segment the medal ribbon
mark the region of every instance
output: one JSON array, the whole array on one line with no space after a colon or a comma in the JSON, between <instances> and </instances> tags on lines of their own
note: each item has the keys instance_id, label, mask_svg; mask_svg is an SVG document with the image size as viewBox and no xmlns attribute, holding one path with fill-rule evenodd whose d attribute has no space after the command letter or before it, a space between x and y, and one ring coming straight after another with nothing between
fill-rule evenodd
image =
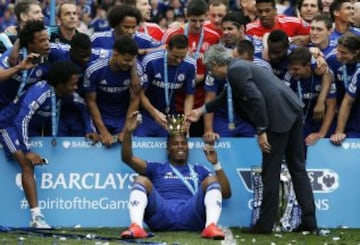
<instances>
[{"instance_id":1,"label":"medal ribbon","mask_svg":"<svg viewBox=\"0 0 360 245\"><path fill-rule=\"evenodd\" d=\"M204 29L203 26L200 34L200 36L197 46L196 51L194 55L194 59L197 60L200 56L200 52L202 45L204 37ZM188 24L186 24L184 30L184 35L188 37L189 32L189 28Z\"/></svg>"},{"instance_id":2,"label":"medal ribbon","mask_svg":"<svg viewBox=\"0 0 360 245\"><path fill-rule=\"evenodd\" d=\"M26 69L23 70L21 76L21 83L18 89L17 96L17 97L21 97L20 96L25 87L27 83L28 78L31 76L34 70L34 68L32 68L30 74L28 74L28 70ZM22 51L23 59L24 61L27 57L28 53L26 48L23 48Z\"/></svg>"},{"instance_id":3,"label":"medal ribbon","mask_svg":"<svg viewBox=\"0 0 360 245\"><path fill-rule=\"evenodd\" d=\"M58 133L58 129L60 113L61 100L60 99L57 103L56 100L56 96L55 92L54 87L51 86L51 115L52 129L53 145L56 145L56 137Z\"/></svg>"},{"instance_id":4,"label":"medal ribbon","mask_svg":"<svg viewBox=\"0 0 360 245\"><path fill-rule=\"evenodd\" d=\"M314 74L312 74L310 88L310 95L307 102L304 115L303 122L305 122L309 112L311 101L312 97L313 99L313 94L314 78ZM302 102L304 98L303 94L303 90L301 85L301 81L299 79L297 82L298 97L299 97Z\"/></svg>"},{"instance_id":5,"label":"medal ribbon","mask_svg":"<svg viewBox=\"0 0 360 245\"><path fill-rule=\"evenodd\" d=\"M282 229L286 231L291 231L298 227L298 226L301 222L301 209L297 201L294 190L292 181L289 175L288 169L287 169L283 164L281 172L282 170L281 175L285 176L285 181L282 180L281 183L283 187L283 190L281 199L286 203L280 222Z\"/></svg>"},{"instance_id":6,"label":"medal ribbon","mask_svg":"<svg viewBox=\"0 0 360 245\"><path fill-rule=\"evenodd\" d=\"M147 28L145 23L144 22L142 26L144 30L144 32L145 34L149 36L150 36Z\"/></svg>"},{"instance_id":7,"label":"medal ribbon","mask_svg":"<svg viewBox=\"0 0 360 245\"><path fill-rule=\"evenodd\" d=\"M291 231L298 227L298 226L301 222L301 209L297 201L293 187L292 181L290 180L284 183L285 187L287 190L287 195L283 198L285 198L287 203L283 214L280 220L281 225L283 230L287 231Z\"/></svg>"},{"instance_id":8,"label":"medal ribbon","mask_svg":"<svg viewBox=\"0 0 360 245\"><path fill-rule=\"evenodd\" d=\"M302 102L303 99L303 97L301 83L298 79L297 84L298 96Z\"/></svg>"},{"instance_id":9,"label":"medal ribbon","mask_svg":"<svg viewBox=\"0 0 360 245\"><path fill-rule=\"evenodd\" d=\"M232 90L230 84L228 80L226 80L227 97L227 101L228 117L229 125L234 125L234 114L233 107Z\"/></svg>"},{"instance_id":10,"label":"medal ribbon","mask_svg":"<svg viewBox=\"0 0 360 245\"><path fill-rule=\"evenodd\" d=\"M342 66L343 70L342 68L343 77L343 81L345 90L347 89L348 85L348 79L347 68L345 64Z\"/></svg>"},{"instance_id":11,"label":"medal ribbon","mask_svg":"<svg viewBox=\"0 0 360 245\"><path fill-rule=\"evenodd\" d=\"M164 56L164 91L165 99L166 109L166 113L167 115L170 111L170 99L169 92L170 86L168 76L168 56L167 58L168 53L169 52L165 51Z\"/></svg>"},{"instance_id":12,"label":"medal ribbon","mask_svg":"<svg viewBox=\"0 0 360 245\"><path fill-rule=\"evenodd\" d=\"M263 191L263 185L261 177L261 168L257 167L252 167L251 172L252 179L253 195L253 201L252 205L253 207L251 221L251 225L255 225L260 216L260 209L262 201Z\"/></svg>"},{"instance_id":13,"label":"medal ribbon","mask_svg":"<svg viewBox=\"0 0 360 245\"><path fill-rule=\"evenodd\" d=\"M190 164L188 164L189 169L190 171L190 175L193 179L193 182L194 186L192 186L188 180L173 166L172 166L170 162L169 165L172 170L179 178L185 185L192 194L195 195L195 194L198 190L198 179L197 175L194 170L193 166Z\"/></svg>"}]
</instances>

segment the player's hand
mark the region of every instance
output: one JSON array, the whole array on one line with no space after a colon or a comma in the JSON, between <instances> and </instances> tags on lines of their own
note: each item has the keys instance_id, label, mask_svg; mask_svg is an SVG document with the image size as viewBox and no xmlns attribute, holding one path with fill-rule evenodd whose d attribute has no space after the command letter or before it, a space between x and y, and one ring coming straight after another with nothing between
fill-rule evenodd
<instances>
[{"instance_id":1,"label":"player's hand","mask_svg":"<svg viewBox=\"0 0 360 245\"><path fill-rule=\"evenodd\" d=\"M201 109L201 107L191 110L191 112L186 115L186 120L192 122L197 122L200 118L202 114Z\"/></svg>"},{"instance_id":2,"label":"player's hand","mask_svg":"<svg viewBox=\"0 0 360 245\"><path fill-rule=\"evenodd\" d=\"M17 35L18 31L17 30L17 26L13 25L12 26L8 26L4 31L5 33L9 33L15 35Z\"/></svg>"},{"instance_id":3,"label":"player's hand","mask_svg":"<svg viewBox=\"0 0 360 245\"><path fill-rule=\"evenodd\" d=\"M218 161L217 153L214 147L214 145L209 144L205 144L204 148L203 149L203 150L208 161L213 164L213 165L217 163Z\"/></svg>"},{"instance_id":4,"label":"player's hand","mask_svg":"<svg viewBox=\"0 0 360 245\"><path fill-rule=\"evenodd\" d=\"M291 37L291 44L293 44L299 46L307 46L310 42L310 36L308 35L297 35L299 36L295 36Z\"/></svg>"},{"instance_id":5,"label":"player's hand","mask_svg":"<svg viewBox=\"0 0 360 245\"><path fill-rule=\"evenodd\" d=\"M35 153L31 152L27 152L26 154L25 152L25 158L33 165L39 165L43 164L42 159L43 158L39 155Z\"/></svg>"},{"instance_id":6,"label":"player's hand","mask_svg":"<svg viewBox=\"0 0 360 245\"><path fill-rule=\"evenodd\" d=\"M323 75L326 71L327 72L329 68L328 69L328 65L324 57L320 56L319 55L316 59L316 65L315 74L321 76L319 75Z\"/></svg>"},{"instance_id":7,"label":"player's hand","mask_svg":"<svg viewBox=\"0 0 360 245\"><path fill-rule=\"evenodd\" d=\"M335 133L331 135L330 140L333 144L338 145L339 145L345 140L346 136L346 134L342 133Z\"/></svg>"},{"instance_id":8,"label":"player's hand","mask_svg":"<svg viewBox=\"0 0 360 245\"><path fill-rule=\"evenodd\" d=\"M316 58L320 56L324 57L323 53L321 51L318 47L309 47L309 50L313 57Z\"/></svg>"},{"instance_id":9,"label":"player's hand","mask_svg":"<svg viewBox=\"0 0 360 245\"><path fill-rule=\"evenodd\" d=\"M86 139L91 140L93 145L94 145L98 142L100 141L100 135L98 133L94 132L90 133L87 133L85 136Z\"/></svg>"},{"instance_id":10,"label":"player's hand","mask_svg":"<svg viewBox=\"0 0 360 245\"><path fill-rule=\"evenodd\" d=\"M259 135L258 134L257 140L258 138L258 144L260 148L263 153L267 153L270 154L271 150L271 145L268 143L267 134L268 133L264 132Z\"/></svg>"},{"instance_id":11,"label":"player's hand","mask_svg":"<svg viewBox=\"0 0 360 245\"><path fill-rule=\"evenodd\" d=\"M131 132L135 131L136 127L137 129L138 124L142 122L142 117L139 111L134 111L128 116L126 122L123 132L126 130L126 131Z\"/></svg>"},{"instance_id":12,"label":"player's hand","mask_svg":"<svg viewBox=\"0 0 360 245\"><path fill-rule=\"evenodd\" d=\"M320 134L320 133L315 132L317 133L312 133L308 135L305 139L305 143L307 146L314 145L316 144L319 139L323 138Z\"/></svg>"},{"instance_id":13,"label":"player's hand","mask_svg":"<svg viewBox=\"0 0 360 245\"><path fill-rule=\"evenodd\" d=\"M113 137L106 129L106 131L101 133L100 136L100 140L103 145L107 147L110 147L113 143Z\"/></svg>"},{"instance_id":14,"label":"player's hand","mask_svg":"<svg viewBox=\"0 0 360 245\"><path fill-rule=\"evenodd\" d=\"M184 26L184 24L178 21L175 21L171 23L168 27L168 29L176 29L183 28Z\"/></svg>"},{"instance_id":15,"label":"player's hand","mask_svg":"<svg viewBox=\"0 0 360 245\"><path fill-rule=\"evenodd\" d=\"M167 120L166 115L158 110L155 110L154 116L154 120L162 127L165 129L167 129Z\"/></svg>"},{"instance_id":16,"label":"player's hand","mask_svg":"<svg viewBox=\"0 0 360 245\"><path fill-rule=\"evenodd\" d=\"M33 62L38 58L40 58L40 54L36 53L30 53L25 59L21 61L18 65L21 70L27 70L35 67L39 64L37 62Z\"/></svg>"},{"instance_id":17,"label":"player's hand","mask_svg":"<svg viewBox=\"0 0 360 245\"><path fill-rule=\"evenodd\" d=\"M220 135L219 134L212 131L211 131L204 133L203 137L203 141L208 144L211 144L212 145L216 143L214 142L220 138Z\"/></svg>"}]
</instances>

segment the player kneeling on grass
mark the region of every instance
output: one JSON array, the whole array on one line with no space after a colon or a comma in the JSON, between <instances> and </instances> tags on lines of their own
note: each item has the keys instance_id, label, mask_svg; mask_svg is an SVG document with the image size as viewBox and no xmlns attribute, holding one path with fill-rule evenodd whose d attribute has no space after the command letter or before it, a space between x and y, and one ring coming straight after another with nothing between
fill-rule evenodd
<instances>
[{"instance_id":1,"label":"player kneeling on grass","mask_svg":"<svg viewBox=\"0 0 360 245\"><path fill-rule=\"evenodd\" d=\"M168 116L168 127L169 135L167 141L167 149L168 161L164 163L146 161L133 155L132 148L132 134L138 125L140 115L137 111L129 114L126 122L122 147L122 160L140 175L135 180L129 199L129 206L131 226L120 234L123 239L144 238L149 235L142 227L143 219L151 230L164 231L199 231L203 229L201 237L220 240L225 238L223 231L216 226L220 216L222 207L222 198L230 198L231 191L228 179L218 161L216 152L212 146L206 145L204 149L207 160L213 165L215 173L200 164L191 164L187 162L189 152L184 116Z\"/></svg>"}]
</instances>

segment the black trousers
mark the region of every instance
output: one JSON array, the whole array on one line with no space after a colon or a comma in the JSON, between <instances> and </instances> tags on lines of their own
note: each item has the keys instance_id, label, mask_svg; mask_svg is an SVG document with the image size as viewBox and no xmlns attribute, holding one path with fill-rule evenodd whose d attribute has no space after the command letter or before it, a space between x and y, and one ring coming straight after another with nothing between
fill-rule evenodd
<instances>
[{"instance_id":1,"label":"black trousers","mask_svg":"<svg viewBox=\"0 0 360 245\"><path fill-rule=\"evenodd\" d=\"M272 230L277 217L279 197L279 182L281 169L281 165L284 154L293 183L295 193L302 211L302 223L308 227L316 227L315 207L313 194L309 178L308 177L305 166L305 162L303 138L303 117L301 113L299 116L288 133L279 133L269 132L267 133L269 144L272 146L270 154L263 153L262 172L262 180L264 185L263 194L263 199L261 207L260 216L257 225L268 231Z\"/></svg>"}]
</instances>

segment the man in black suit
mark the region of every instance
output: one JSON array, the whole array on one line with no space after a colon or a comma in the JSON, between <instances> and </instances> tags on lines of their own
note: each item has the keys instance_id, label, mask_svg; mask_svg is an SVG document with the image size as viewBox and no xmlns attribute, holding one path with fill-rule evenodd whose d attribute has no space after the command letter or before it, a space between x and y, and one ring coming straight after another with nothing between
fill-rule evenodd
<instances>
[{"instance_id":1,"label":"man in black suit","mask_svg":"<svg viewBox=\"0 0 360 245\"><path fill-rule=\"evenodd\" d=\"M296 231L306 231L315 232L317 228L314 200L310 182L305 167L303 136L303 104L285 83L280 80L268 70L246 61L233 59L228 51L222 45L212 45L204 55L203 62L211 73L219 79L227 79L232 91L233 108L250 121L257 130L257 139L263 155L262 166L262 180L264 184L263 197L259 219L256 225L247 230L248 233L268 234L272 232L277 215L279 198L279 181L282 159L284 155L292 178L297 199L302 209L302 221ZM201 115L208 112L212 112L217 108L226 104L230 97L226 88L218 97L199 108L192 110L187 119L192 122L198 120Z\"/></svg>"}]
</instances>

